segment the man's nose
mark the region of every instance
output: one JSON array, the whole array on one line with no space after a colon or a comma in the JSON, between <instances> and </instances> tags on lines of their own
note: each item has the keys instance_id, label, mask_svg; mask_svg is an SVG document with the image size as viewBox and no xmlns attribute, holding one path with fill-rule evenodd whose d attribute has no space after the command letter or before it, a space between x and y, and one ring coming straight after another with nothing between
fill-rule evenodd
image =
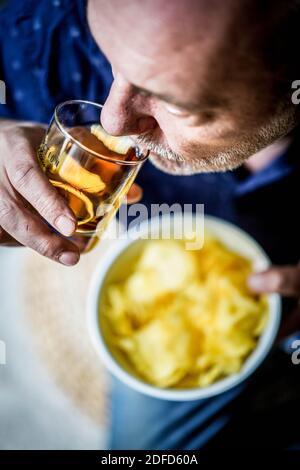
<instances>
[{"instance_id":1,"label":"man's nose","mask_svg":"<svg viewBox=\"0 0 300 470\"><path fill-rule=\"evenodd\" d=\"M115 78L108 97L103 107L101 114L101 123L103 127L109 134L117 136L126 135L140 135L154 129L157 124L155 119L150 114L149 107L146 103L147 98L139 96L135 93L133 87L122 79Z\"/></svg>"}]
</instances>

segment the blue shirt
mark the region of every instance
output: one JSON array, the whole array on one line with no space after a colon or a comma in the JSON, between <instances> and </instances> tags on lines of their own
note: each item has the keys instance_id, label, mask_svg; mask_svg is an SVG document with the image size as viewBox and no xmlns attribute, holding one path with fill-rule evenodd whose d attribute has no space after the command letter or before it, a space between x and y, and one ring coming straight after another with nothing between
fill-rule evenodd
<instances>
[{"instance_id":1,"label":"blue shirt","mask_svg":"<svg viewBox=\"0 0 300 470\"><path fill-rule=\"evenodd\" d=\"M68 99L84 99L105 102L112 78L111 68L105 57L102 55L88 29L85 12L86 1L52 0L28 0L24 1L8 0L5 7L0 7L0 79L5 81L7 89L7 105L0 105L0 116L38 121L47 123L51 118L54 108L58 103Z\"/></svg>"},{"instance_id":2,"label":"blue shirt","mask_svg":"<svg viewBox=\"0 0 300 470\"><path fill-rule=\"evenodd\" d=\"M68 99L86 99L104 103L112 81L111 67L97 46L88 29L85 12L86 2L82 0L27 0L23 2L10 0L0 10L0 79L5 81L7 88L7 104L0 106L0 116L48 123L57 104ZM298 263L300 256L299 242L300 234L297 206L300 199L300 175L299 142L297 136L290 149L261 171L253 175L242 168L222 173L187 176L173 176L162 173L147 161L137 180L144 190L143 202L148 205L152 203L204 204L206 213L226 219L241 227L258 240L275 264ZM199 443L203 444L216 435L229 419L222 419L219 411L233 401L244 387L240 389L226 393L200 408L197 422L204 426L205 420L215 417L213 432L199 434Z\"/></svg>"}]
</instances>

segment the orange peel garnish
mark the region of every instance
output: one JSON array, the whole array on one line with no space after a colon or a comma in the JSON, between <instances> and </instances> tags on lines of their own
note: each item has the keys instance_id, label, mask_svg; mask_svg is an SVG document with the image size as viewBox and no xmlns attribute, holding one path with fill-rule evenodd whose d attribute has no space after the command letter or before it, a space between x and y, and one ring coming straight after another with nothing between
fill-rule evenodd
<instances>
[{"instance_id":1,"label":"orange peel garnish","mask_svg":"<svg viewBox=\"0 0 300 470\"><path fill-rule=\"evenodd\" d=\"M119 137L110 135L103 129L101 125L97 124L93 124L91 127L91 133L99 139L109 150L113 151L122 155L126 155L127 153L133 145L133 141L130 137L126 136Z\"/></svg>"},{"instance_id":2,"label":"orange peel garnish","mask_svg":"<svg viewBox=\"0 0 300 470\"><path fill-rule=\"evenodd\" d=\"M70 156L66 155L58 169L58 174L63 180L81 190L92 194L96 194L101 192L105 189L106 185L98 174L93 173L84 168Z\"/></svg>"}]
</instances>

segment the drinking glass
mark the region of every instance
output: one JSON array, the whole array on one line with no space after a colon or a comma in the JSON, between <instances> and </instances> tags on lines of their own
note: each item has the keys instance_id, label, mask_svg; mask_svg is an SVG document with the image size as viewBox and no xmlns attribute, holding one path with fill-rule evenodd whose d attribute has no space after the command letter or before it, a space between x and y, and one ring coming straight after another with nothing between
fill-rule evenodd
<instances>
[{"instance_id":1,"label":"drinking glass","mask_svg":"<svg viewBox=\"0 0 300 470\"><path fill-rule=\"evenodd\" d=\"M38 160L43 171L51 183L64 197L77 219L77 228L76 233L87 238L86 252L93 248L114 216L147 157L149 152L143 153L130 136L112 136L105 132L100 123L102 106L96 103L80 100L73 100L62 103L57 106L44 139L38 150Z\"/></svg>"}]
</instances>

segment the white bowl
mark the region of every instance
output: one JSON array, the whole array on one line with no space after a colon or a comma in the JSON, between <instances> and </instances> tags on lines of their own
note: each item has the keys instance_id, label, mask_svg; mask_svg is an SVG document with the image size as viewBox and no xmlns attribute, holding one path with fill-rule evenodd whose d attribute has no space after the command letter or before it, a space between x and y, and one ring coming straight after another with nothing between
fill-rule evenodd
<instances>
[{"instance_id":1,"label":"white bowl","mask_svg":"<svg viewBox=\"0 0 300 470\"><path fill-rule=\"evenodd\" d=\"M127 385L137 391L153 397L169 400L183 401L209 398L233 388L245 380L257 369L266 357L271 349L278 332L281 316L281 303L279 295L275 294L268 295L269 311L269 318L264 330L259 339L256 347L244 363L239 373L231 375L206 387L186 389L158 388L132 375L120 365L111 353L106 343L99 320L99 308L103 285L107 275L117 259L138 239L136 231L129 229L127 238L120 241L101 258L92 279L88 295L87 305L89 324L89 329L92 341L100 357L110 372ZM205 216L205 228L229 248L242 255L252 260L254 271L262 270L270 266L270 261L265 253L256 241L239 228L223 220L209 216ZM151 218L151 233L159 233L162 222L165 216ZM146 235L149 231L149 222L145 221L140 225L139 234ZM181 217L174 214L174 226L182 222ZM190 213L188 218L194 221L194 216Z\"/></svg>"}]
</instances>

